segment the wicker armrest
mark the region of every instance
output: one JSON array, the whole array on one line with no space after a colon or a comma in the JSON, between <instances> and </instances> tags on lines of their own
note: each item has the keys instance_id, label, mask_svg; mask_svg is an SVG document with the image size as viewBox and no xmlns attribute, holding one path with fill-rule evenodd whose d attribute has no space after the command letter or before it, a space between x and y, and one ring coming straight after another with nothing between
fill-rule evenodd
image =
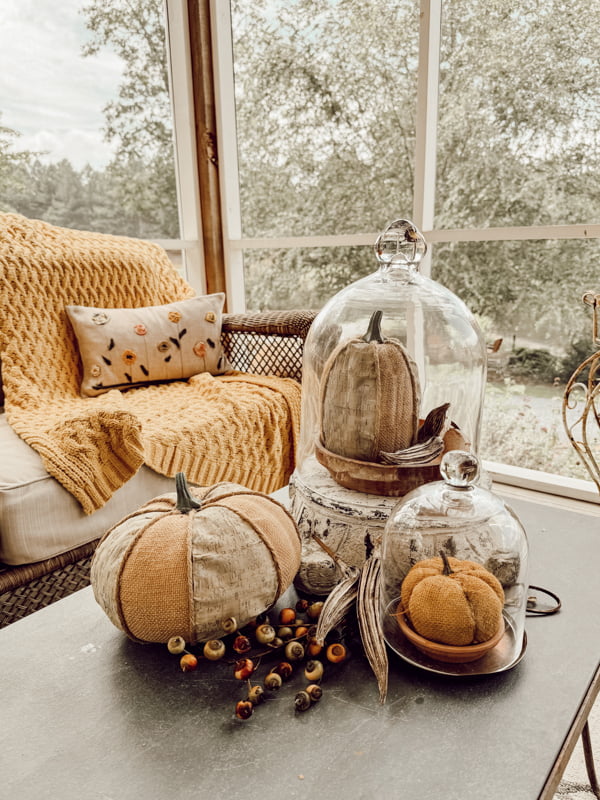
<instances>
[{"instance_id":1,"label":"wicker armrest","mask_svg":"<svg viewBox=\"0 0 600 800\"><path fill-rule=\"evenodd\" d=\"M302 374L302 357L305 338L317 312L295 310L293 311L271 311L248 314L224 314L221 340L233 368L250 373L275 375L281 377L290 377L300 381Z\"/></svg>"},{"instance_id":2,"label":"wicker armrest","mask_svg":"<svg viewBox=\"0 0 600 800\"><path fill-rule=\"evenodd\" d=\"M317 312L302 310L291 310L289 311L270 311L250 313L230 314L223 314L223 332L251 332L264 335L297 336L305 338Z\"/></svg>"}]
</instances>

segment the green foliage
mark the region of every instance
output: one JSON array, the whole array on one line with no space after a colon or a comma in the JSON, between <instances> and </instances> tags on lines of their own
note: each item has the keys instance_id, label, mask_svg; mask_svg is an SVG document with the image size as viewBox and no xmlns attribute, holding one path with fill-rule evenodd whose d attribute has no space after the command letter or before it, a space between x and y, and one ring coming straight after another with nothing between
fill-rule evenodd
<instances>
[{"instance_id":1,"label":"green foliage","mask_svg":"<svg viewBox=\"0 0 600 800\"><path fill-rule=\"evenodd\" d=\"M525 378L531 383L539 382L542 383L551 383L557 375L558 370L557 359L548 351L543 349L519 347L509 357L506 370L509 376Z\"/></svg>"},{"instance_id":2,"label":"green foliage","mask_svg":"<svg viewBox=\"0 0 600 800\"><path fill-rule=\"evenodd\" d=\"M93 56L103 47L109 46L123 61L124 70L117 100L109 102L104 110L106 122L105 129L107 140L117 142L117 159L124 162L151 159L172 151L172 121L169 90L162 1L158 0L128 0L127 4L119 0L93 0L82 8L86 26L93 36L83 50L84 56Z\"/></svg>"},{"instance_id":3,"label":"green foliage","mask_svg":"<svg viewBox=\"0 0 600 800\"><path fill-rule=\"evenodd\" d=\"M526 387L507 380L503 387L488 384L485 397L480 454L484 459L570 477L589 480L589 474L569 442L563 427L561 412L561 397L557 395L551 406L549 420L540 421L526 393Z\"/></svg>"},{"instance_id":4,"label":"green foliage","mask_svg":"<svg viewBox=\"0 0 600 800\"><path fill-rule=\"evenodd\" d=\"M576 340L570 343L563 358L559 359L557 373L561 380L566 383L580 365L587 359L596 352L596 348L592 345L591 336L587 336ZM579 380L587 380L587 372L583 372L579 377Z\"/></svg>"},{"instance_id":5,"label":"green foliage","mask_svg":"<svg viewBox=\"0 0 600 800\"><path fill-rule=\"evenodd\" d=\"M277 2L233 0L241 200L244 236L267 236L380 231L392 217L411 215L414 158L418 11L416 3L360 3L349 0ZM516 11L511 0L490 0L485 9L463 1L444 4L437 157L436 228L561 224L595 219L600 213L600 189L595 178L600 167L600 109L596 96L596 33L600 25L600 10L580 3L581 14L592 14L593 24L582 26L576 10L565 16L558 0L525 0ZM437 245L433 249L432 276L456 292L474 312L491 319L499 335L567 342L574 334L582 291L597 282L598 242L590 241L481 242ZM251 268L246 275L251 303L263 290L271 303L285 303L299 277L299 270L284 271L288 278ZM363 267L356 253L346 253L347 262L334 265L324 252L320 270L358 277Z\"/></svg>"},{"instance_id":6,"label":"green foliage","mask_svg":"<svg viewBox=\"0 0 600 800\"><path fill-rule=\"evenodd\" d=\"M15 150L15 144L19 136L18 132L1 124L0 121L0 186L3 190L0 194L0 211L14 211L13 198L20 193L24 191L27 183L27 169L34 155L27 151L21 151Z\"/></svg>"},{"instance_id":7,"label":"green foliage","mask_svg":"<svg viewBox=\"0 0 600 800\"><path fill-rule=\"evenodd\" d=\"M126 5L120 0L92 0L82 10L87 27L92 35L82 54L91 58L103 47L110 47L123 60L124 70L118 98L105 107L105 137L115 145L115 156L107 168L101 171L86 167L79 172L66 160L50 164L42 162L35 153L13 151L17 132L0 126L0 208L63 226L147 238L180 238L173 153L172 118L169 93L162 3L158 0L131 0Z\"/></svg>"},{"instance_id":8,"label":"green foliage","mask_svg":"<svg viewBox=\"0 0 600 800\"><path fill-rule=\"evenodd\" d=\"M412 215L419 11L415 0L363 3L353 0L232 0L241 205L244 237L338 234L381 230L391 218ZM436 228L575 223L600 216L600 106L597 102L596 31L600 29L600 9L577 0L566 15L559 0L524 0L516 10L511 0L489 0L484 8L459 0L444 6L441 56L436 191ZM28 153L6 159L7 139L15 134L0 127L0 199L1 205L66 224L149 237L177 237L179 232L172 152L172 127L161 0L87 0L81 12L91 37L82 54L90 58L107 46L122 59L124 71L118 97L105 107L105 136L115 145L115 158L105 171L75 171L66 164L43 165ZM582 290L595 286L600 245L597 240L488 242L439 244L432 248L432 276L460 295L472 311L487 318L495 335L556 343L573 340L581 333L577 313ZM313 249L245 253L248 306L255 308L322 305L337 290L375 267L367 248Z\"/></svg>"}]
</instances>

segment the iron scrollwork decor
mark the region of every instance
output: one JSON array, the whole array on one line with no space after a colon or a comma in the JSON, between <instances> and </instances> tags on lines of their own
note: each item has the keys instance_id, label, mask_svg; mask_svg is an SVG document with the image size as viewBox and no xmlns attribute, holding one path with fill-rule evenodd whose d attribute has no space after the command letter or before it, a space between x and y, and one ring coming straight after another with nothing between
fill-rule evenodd
<instances>
[{"instance_id":1,"label":"iron scrollwork decor","mask_svg":"<svg viewBox=\"0 0 600 800\"><path fill-rule=\"evenodd\" d=\"M564 427L569 439L600 491L600 349L597 349L595 353L588 357L577 367L566 386L563 398L562 413ZM589 291L582 298L584 303L592 307L592 340L594 347L600 348L600 294Z\"/></svg>"}]
</instances>

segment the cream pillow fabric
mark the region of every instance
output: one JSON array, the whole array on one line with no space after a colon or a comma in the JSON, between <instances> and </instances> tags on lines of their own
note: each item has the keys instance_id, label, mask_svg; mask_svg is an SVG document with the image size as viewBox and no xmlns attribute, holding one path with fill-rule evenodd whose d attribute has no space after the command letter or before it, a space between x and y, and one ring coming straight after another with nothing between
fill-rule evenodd
<instances>
[{"instance_id":1,"label":"cream pillow fabric","mask_svg":"<svg viewBox=\"0 0 600 800\"><path fill-rule=\"evenodd\" d=\"M218 375L231 368L225 356L220 342L224 293L196 297L159 306L131 309L118 309L77 306L67 306L66 310L77 338L83 369L81 392L83 396L96 396L112 389L123 389L147 384L188 378L203 371Z\"/></svg>"}]
</instances>

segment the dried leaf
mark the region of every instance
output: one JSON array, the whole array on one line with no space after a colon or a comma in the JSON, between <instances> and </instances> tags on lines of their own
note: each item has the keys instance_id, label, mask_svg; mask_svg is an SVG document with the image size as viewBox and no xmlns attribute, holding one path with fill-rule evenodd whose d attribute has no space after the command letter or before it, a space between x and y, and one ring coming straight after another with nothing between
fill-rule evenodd
<instances>
[{"instance_id":1,"label":"dried leaf","mask_svg":"<svg viewBox=\"0 0 600 800\"><path fill-rule=\"evenodd\" d=\"M443 437L449 425L448 418L448 411L450 407L450 403L445 403L429 412L424 422L419 431L417 441L423 442L434 436Z\"/></svg>"}]
</instances>

